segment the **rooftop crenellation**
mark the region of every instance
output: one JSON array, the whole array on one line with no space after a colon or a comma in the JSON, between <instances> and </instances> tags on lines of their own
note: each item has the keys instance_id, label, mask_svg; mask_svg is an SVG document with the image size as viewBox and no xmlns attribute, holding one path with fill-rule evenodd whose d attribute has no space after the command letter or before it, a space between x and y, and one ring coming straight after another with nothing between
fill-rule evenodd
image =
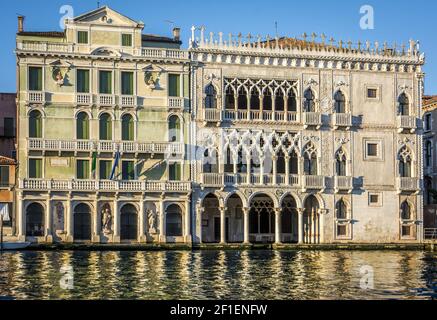
<instances>
[{"instance_id":1,"label":"rooftop crenellation","mask_svg":"<svg viewBox=\"0 0 437 320\"><path fill-rule=\"evenodd\" d=\"M269 35L264 36L238 33L236 34L230 33L226 35L222 32L215 33L211 32L207 33L205 27L197 27L193 26L191 29L191 37L189 43L191 49L201 48L208 49L234 50L245 51L258 51L278 53L295 53L303 51L309 53L341 53L351 55L364 55L369 56L408 58L424 62L425 54L420 52L420 45L419 41L409 40L408 44L404 43L398 44L396 42L389 44L387 41L383 42L357 41L359 42L337 40L332 37L328 38L325 34L318 35L314 33L309 35L305 33L298 37L272 37Z\"/></svg>"}]
</instances>

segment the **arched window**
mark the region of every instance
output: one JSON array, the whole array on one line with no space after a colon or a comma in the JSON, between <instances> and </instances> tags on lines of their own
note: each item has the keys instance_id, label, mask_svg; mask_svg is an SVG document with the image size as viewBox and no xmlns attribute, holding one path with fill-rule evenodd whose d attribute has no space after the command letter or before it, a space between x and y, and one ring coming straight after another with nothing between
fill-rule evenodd
<instances>
[{"instance_id":1,"label":"arched window","mask_svg":"<svg viewBox=\"0 0 437 320\"><path fill-rule=\"evenodd\" d=\"M335 103L335 112L338 113L344 113L346 112L345 97L341 90L337 91L334 97Z\"/></svg>"},{"instance_id":2,"label":"arched window","mask_svg":"<svg viewBox=\"0 0 437 320\"><path fill-rule=\"evenodd\" d=\"M276 162L276 166L277 174L284 174L286 173L285 156L282 150L278 152Z\"/></svg>"},{"instance_id":3,"label":"arched window","mask_svg":"<svg viewBox=\"0 0 437 320\"><path fill-rule=\"evenodd\" d=\"M257 88L253 86L250 92L250 109L253 110L259 110L260 108L260 101L259 92Z\"/></svg>"},{"instance_id":4,"label":"arched window","mask_svg":"<svg viewBox=\"0 0 437 320\"><path fill-rule=\"evenodd\" d=\"M284 111L284 96L283 92L281 88L279 88L276 90L275 99L275 111L280 111L278 112Z\"/></svg>"},{"instance_id":5,"label":"arched window","mask_svg":"<svg viewBox=\"0 0 437 320\"><path fill-rule=\"evenodd\" d=\"M181 130L180 124L180 120L178 116L174 115L172 115L169 119L169 141L172 142L180 142L180 128Z\"/></svg>"},{"instance_id":6,"label":"arched window","mask_svg":"<svg viewBox=\"0 0 437 320\"><path fill-rule=\"evenodd\" d=\"M400 211L401 227L401 236L404 237L413 237L414 235L414 228L413 230L414 225L412 208L411 207L407 201L404 201L401 205Z\"/></svg>"},{"instance_id":7,"label":"arched window","mask_svg":"<svg viewBox=\"0 0 437 320\"><path fill-rule=\"evenodd\" d=\"M307 89L304 94L304 111L307 112L316 112L315 107L315 99L313 91L311 89Z\"/></svg>"},{"instance_id":8,"label":"arched window","mask_svg":"<svg viewBox=\"0 0 437 320\"><path fill-rule=\"evenodd\" d=\"M267 88L264 90L263 103L263 110L267 111L271 111L272 109L272 97L271 92L269 88Z\"/></svg>"},{"instance_id":9,"label":"arched window","mask_svg":"<svg viewBox=\"0 0 437 320\"><path fill-rule=\"evenodd\" d=\"M336 209L336 218L340 220L344 220L348 218L347 207L344 201L341 198L341 200L337 202Z\"/></svg>"},{"instance_id":10,"label":"arched window","mask_svg":"<svg viewBox=\"0 0 437 320\"><path fill-rule=\"evenodd\" d=\"M404 220L411 220L412 216L411 214L411 210L410 206L407 201L404 201L401 205L401 219Z\"/></svg>"},{"instance_id":11,"label":"arched window","mask_svg":"<svg viewBox=\"0 0 437 320\"><path fill-rule=\"evenodd\" d=\"M217 93L214 86L211 84L210 84L206 86L205 91L205 108L212 109L217 107Z\"/></svg>"},{"instance_id":12,"label":"arched window","mask_svg":"<svg viewBox=\"0 0 437 320\"><path fill-rule=\"evenodd\" d=\"M37 237L44 236L44 208L40 204L36 203L32 203L27 207L26 212L26 236Z\"/></svg>"},{"instance_id":13,"label":"arched window","mask_svg":"<svg viewBox=\"0 0 437 320\"><path fill-rule=\"evenodd\" d=\"M406 94L404 93L402 93L399 98L398 100L399 106L399 115L404 116L408 116L409 114L409 100Z\"/></svg>"},{"instance_id":14,"label":"arched window","mask_svg":"<svg viewBox=\"0 0 437 320\"><path fill-rule=\"evenodd\" d=\"M348 219L348 215L347 206L343 199L342 199L337 202L336 207L336 216L337 222L336 220L337 230L337 237L344 237L348 236L349 232L349 225L350 225L348 221L344 221Z\"/></svg>"},{"instance_id":15,"label":"arched window","mask_svg":"<svg viewBox=\"0 0 437 320\"><path fill-rule=\"evenodd\" d=\"M42 138L42 116L40 112L36 110L34 110L30 112L29 117L29 137L32 138Z\"/></svg>"},{"instance_id":16,"label":"arched window","mask_svg":"<svg viewBox=\"0 0 437 320\"><path fill-rule=\"evenodd\" d=\"M182 236L182 213L180 207L176 205L171 205L167 208L166 217L166 235L172 237Z\"/></svg>"},{"instance_id":17,"label":"arched window","mask_svg":"<svg viewBox=\"0 0 437 320\"><path fill-rule=\"evenodd\" d=\"M290 174L296 175L299 174L298 163L298 157L297 153L293 150L291 153L289 160L289 168Z\"/></svg>"},{"instance_id":18,"label":"arched window","mask_svg":"<svg viewBox=\"0 0 437 320\"><path fill-rule=\"evenodd\" d=\"M318 174L317 163L317 153L315 148L313 144L309 143L305 148L304 153L304 173L307 175L316 175Z\"/></svg>"},{"instance_id":19,"label":"arched window","mask_svg":"<svg viewBox=\"0 0 437 320\"><path fill-rule=\"evenodd\" d=\"M339 176L346 176L347 174L346 170L347 166L347 160L346 155L343 149L341 149L337 152L336 157L336 175Z\"/></svg>"},{"instance_id":20,"label":"arched window","mask_svg":"<svg viewBox=\"0 0 437 320\"><path fill-rule=\"evenodd\" d=\"M293 89L290 89L288 93L287 107L289 112L296 112L297 110L297 102L295 93Z\"/></svg>"},{"instance_id":21,"label":"arched window","mask_svg":"<svg viewBox=\"0 0 437 320\"><path fill-rule=\"evenodd\" d=\"M405 147L403 147L399 153L399 171L400 177L410 177L412 176L412 172L411 168L412 158L411 153L409 148Z\"/></svg>"},{"instance_id":22,"label":"arched window","mask_svg":"<svg viewBox=\"0 0 437 320\"><path fill-rule=\"evenodd\" d=\"M425 163L427 167L430 167L432 164L432 142L429 140L427 140L425 144Z\"/></svg>"},{"instance_id":23,"label":"arched window","mask_svg":"<svg viewBox=\"0 0 437 320\"><path fill-rule=\"evenodd\" d=\"M77 115L76 126L76 138L80 140L85 140L89 139L89 117L87 113L85 112L81 112Z\"/></svg>"},{"instance_id":24,"label":"arched window","mask_svg":"<svg viewBox=\"0 0 437 320\"><path fill-rule=\"evenodd\" d=\"M237 173L246 173L247 171L247 163L246 154L241 148L238 151Z\"/></svg>"},{"instance_id":25,"label":"arched window","mask_svg":"<svg viewBox=\"0 0 437 320\"><path fill-rule=\"evenodd\" d=\"M242 110L246 110L247 108L247 93L245 88L243 87L245 86L240 86L240 87L238 91L238 109Z\"/></svg>"},{"instance_id":26,"label":"arched window","mask_svg":"<svg viewBox=\"0 0 437 320\"><path fill-rule=\"evenodd\" d=\"M134 139L134 120L131 114L126 114L122 116L122 140L125 141L133 141Z\"/></svg>"},{"instance_id":27,"label":"arched window","mask_svg":"<svg viewBox=\"0 0 437 320\"><path fill-rule=\"evenodd\" d=\"M228 110L234 110L235 108L235 93L233 88L229 85L226 89L225 94L225 108Z\"/></svg>"},{"instance_id":28,"label":"arched window","mask_svg":"<svg viewBox=\"0 0 437 320\"><path fill-rule=\"evenodd\" d=\"M112 140L112 121L111 117L108 113L104 113L100 115L99 122L99 136L100 140Z\"/></svg>"},{"instance_id":29,"label":"arched window","mask_svg":"<svg viewBox=\"0 0 437 320\"><path fill-rule=\"evenodd\" d=\"M204 153L203 166L203 172L206 173L218 173L218 160L217 155L218 157L218 152L215 150L206 149Z\"/></svg>"},{"instance_id":30,"label":"arched window","mask_svg":"<svg viewBox=\"0 0 437 320\"><path fill-rule=\"evenodd\" d=\"M227 173L232 173L234 172L234 168L231 149L232 148L228 147L226 149L226 157L224 165L224 172Z\"/></svg>"}]
</instances>

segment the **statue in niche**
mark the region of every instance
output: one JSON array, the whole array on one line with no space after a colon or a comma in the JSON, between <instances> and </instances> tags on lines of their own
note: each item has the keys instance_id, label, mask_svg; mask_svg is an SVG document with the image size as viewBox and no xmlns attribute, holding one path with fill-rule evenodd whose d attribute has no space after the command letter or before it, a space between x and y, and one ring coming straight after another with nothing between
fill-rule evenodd
<instances>
[{"instance_id":1,"label":"statue in niche","mask_svg":"<svg viewBox=\"0 0 437 320\"><path fill-rule=\"evenodd\" d=\"M148 209L147 212L148 221L149 233L152 234L157 234L157 215L155 211L151 209Z\"/></svg>"},{"instance_id":2,"label":"statue in niche","mask_svg":"<svg viewBox=\"0 0 437 320\"><path fill-rule=\"evenodd\" d=\"M104 205L101 212L102 216L102 230L104 234L111 234L112 232L112 216L110 208L108 204L107 204L105 205Z\"/></svg>"},{"instance_id":3,"label":"statue in niche","mask_svg":"<svg viewBox=\"0 0 437 320\"><path fill-rule=\"evenodd\" d=\"M62 203L60 202L58 202L55 207L56 218L55 223L55 230L58 231L64 231L64 207Z\"/></svg>"}]
</instances>

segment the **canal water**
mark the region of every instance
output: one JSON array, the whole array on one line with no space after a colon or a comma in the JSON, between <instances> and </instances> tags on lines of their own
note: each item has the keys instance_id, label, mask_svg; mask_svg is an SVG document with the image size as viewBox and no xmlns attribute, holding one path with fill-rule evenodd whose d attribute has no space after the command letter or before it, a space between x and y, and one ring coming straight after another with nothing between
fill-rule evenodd
<instances>
[{"instance_id":1,"label":"canal water","mask_svg":"<svg viewBox=\"0 0 437 320\"><path fill-rule=\"evenodd\" d=\"M414 251L160 251L148 252L48 251L24 252L7 252L0 256L0 298L29 299L249 299L430 299L437 282L437 253Z\"/></svg>"}]
</instances>

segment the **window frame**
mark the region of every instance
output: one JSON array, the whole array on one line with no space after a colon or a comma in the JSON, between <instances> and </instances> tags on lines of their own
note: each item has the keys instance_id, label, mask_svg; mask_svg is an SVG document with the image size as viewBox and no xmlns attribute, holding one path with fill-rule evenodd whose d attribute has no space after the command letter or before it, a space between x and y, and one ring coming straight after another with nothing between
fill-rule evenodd
<instances>
[{"instance_id":1,"label":"window frame","mask_svg":"<svg viewBox=\"0 0 437 320\"><path fill-rule=\"evenodd\" d=\"M90 43L90 34L89 30L76 30L76 43L80 45L89 45ZM79 33L84 33L86 34L87 42L80 42L80 38Z\"/></svg>"},{"instance_id":2,"label":"window frame","mask_svg":"<svg viewBox=\"0 0 437 320\"><path fill-rule=\"evenodd\" d=\"M136 164L135 160L127 159L123 160L121 160L121 179L124 181L132 181L137 180L136 166L134 165ZM131 163L132 165L132 171L133 175L132 178L126 178L128 179L123 178L125 177L124 167L124 163Z\"/></svg>"},{"instance_id":3,"label":"window frame","mask_svg":"<svg viewBox=\"0 0 437 320\"><path fill-rule=\"evenodd\" d=\"M384 161L384 144L382 139L374 138L364 138L363 141L363 153L364 161ZM377 154L378 155L374 156L368 154L368 145L370 145L371 144L376 144L377 146Z\"/></svg>"},{"instance_id":4,"label":"window frame","mask_svg":"<svg viewBox=\"0 0 437 320\"><path fill-rule=\"evenodd\" d=\"M90 94L92 90L91 87L92 85L91 80L92 78L91 73L91 69L85 68L77 68L76 71L76 93L86 94ZM78 90L79 87L78 82L79 78L78 75L80 71L87 71L88 73L88 90L87 92L81 91Z\"/></svg>"},{"instance_id":5,"label":"window frame","mask_svg":"<svg viewBox=\"0 0 437 320\"><path fill-rule=\"evenodd\" d=\"M90 180L91 178L91 161L87 158L76 158L76 174L75 176L77 180ZM78 165L79 161L88 162L88 167L87 178L79 178L78 175L78 170L79 166Z\"/></svg>"},{"instance_id":6,"label":"window frame","mask_svg":"<svg viewBox=\"0 0 437 320\"><path fill-rule=\"evenodd\" d=\"M27 177L30 179L44 179L44 170L45 172L44 163L44 158L42 157L29 157L28 160ZM41 162L41 177L31 177L30 174L31 173L30 166L31 161L33 161L34 160L40 160Z\"/></svg>"},{"instance_id":7,"label":"window frame","mask_svg":"<svg viewBox=\"0 0 437 320\"><path fill-rule=\"evenodd\" d=\"M368 206L371 207L382 207L383 205L383 194L379 192L368 192ZM377 196L377 202L373 202L371 198L375 196Z\"/></svg>"},{"instance_id":8,"label":"window frame","mask_svg":"<svg viewBox=\"0 0 437 320\"><path fill-rule=\"evenodd\" d=\"M113 161L112 159L98 159L98 179L101 180L110 180L110 171L109 173L109 177L105 178L102 178L101 173L102 165L101 167L102 162L105 162L110 164L111 169L112 171Z\"/></svg>"},{"instance_id":9,"label":"window frame","mask_svg":"<svg viewBox=\"0 0 437 320\"><path fill-rule=\"evenodd\" d=\"M136 77L135 76L135 72L132 70L121 70L120 73L120 94L123 96L135 96L136 90L136 85L135 81ZM132 92L130 93L123 93L123 74L131 74L132 76Z\"/></svg>"},{"instance_id":10,"label":"window frame","mask_svg":"<svg viewBox=\"0 0 437 320\"><path fill-rule=\"evenodd\" d=\"M98 75L97 79L98 83L97 87L99 96L100 95L114 95L114 70L110 69L101 69L97 70ZM101 73L103 72L107 72L111 74L111 93L102 93L101 90Z\"/></svg>"},{"instance_id":11,"label":"window frame","mask_svg":"<svg viewBox=\"0 0 437 320\"><path fill-rule=\"evenodd\" d=\"M4 117L3 120L3 136L8 138L12 138L16 136L15 129L16 125L15 124L15 118L13 117ZM7 124L7 120L11 120L11 123L10 122L8 126ZM11 133L7 132L7 128L10 129L11 129ZM11 126L9 125L11 124Z\"/></svg>"},{"instance_id":12,"label":"window frame","mask_svg":"<svg viewBox=\"0 0 437 320\"><path fill-rule=\"evenodd\" d=\"M167 79L168 87L167 93L169 97L177 98L178 97L183 97L183 86L182 81L183 77L182 74L178 73L168 73ZM172 76L176 76L179 78L177 91L179 91L179 95L172 95L171 92L171 86L170 79Z\"/></svg>"},{"instance_id":13,"label":"window frame","mask_svg":"<svg viewBox=\"0 0 437 320\"><path fill-rule=\"evenodd\" d=\"M128 48L132 48L134 45L134 37L133 33L130 33L124 32L120 34L120 46L123 47ZM130 38L130 45L125 45L123 44L124 36L129 36Z\"/></svg>"},{"instance_id":14,"label":"window frame","mask_svg":"<svg viewBox=\"0 0 437 320\"><path fill-rule=\"evenodd\" d=\"M7 188L9 187L11 183L10 182L10 166L8 165L0 165L0 188ZM4 182L3 179L5 178L2 173L2 171L6 168L7 173L6 178L6 179Z\"/></svg>"},{"instance_id":15,"label":"window frame","mask_svg":"<svg viewBox=\"0 0 437 320\"><path fill-rule=\"evenodd\" d=\"M44 85L45 69L43 65L28 65L27 70L27 89L28 91L39 92L43 92L44 90ZM31 89L30 86L30 72L31 68L40 69L41 69L41 89L39 90Z\"/></svg>"}]
</instances>

